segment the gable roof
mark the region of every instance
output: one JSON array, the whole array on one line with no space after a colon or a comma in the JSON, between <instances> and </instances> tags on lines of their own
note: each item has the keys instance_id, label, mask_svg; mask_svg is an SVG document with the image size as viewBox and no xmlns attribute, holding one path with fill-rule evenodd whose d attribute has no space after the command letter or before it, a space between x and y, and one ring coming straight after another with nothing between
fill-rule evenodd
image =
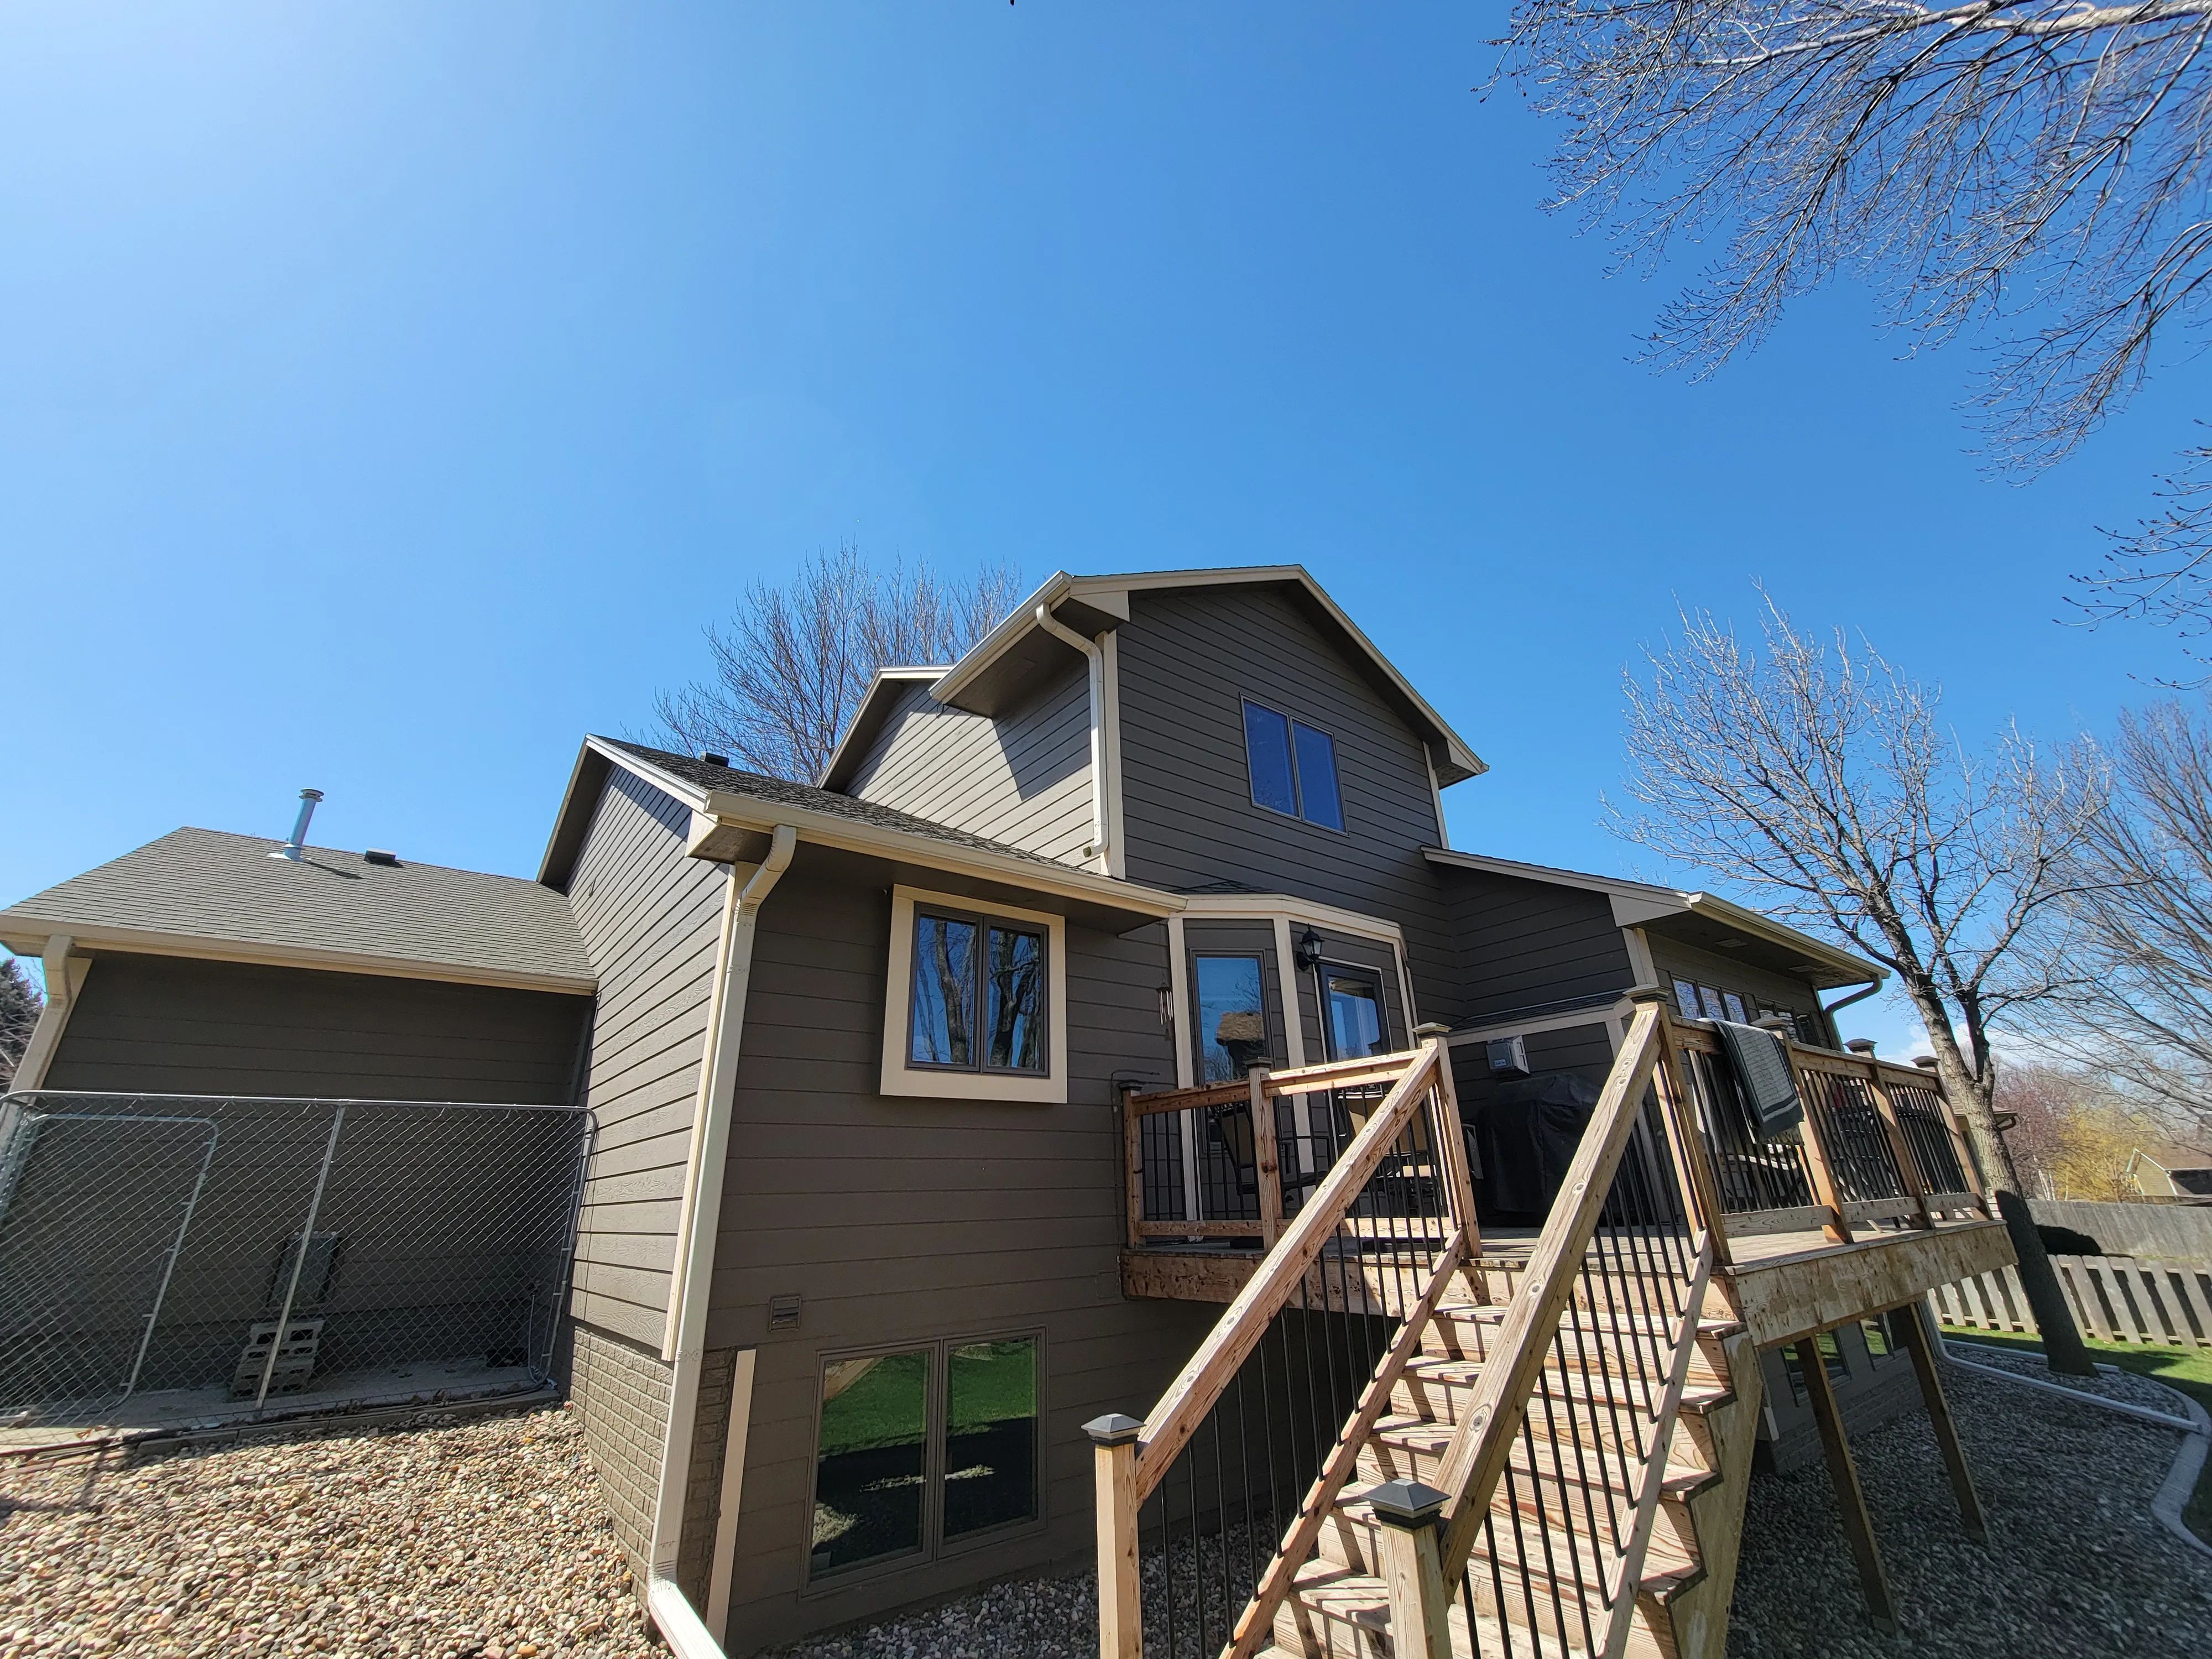
<instances>
[{"instance_id":1,"label":"gable roof","mask_svg":"<svg viewBox=\"0 0 2212 1659\"><path fill-rule=\"evenodd\" d=\"M282 842L194 828L184 828L0 911L0 941L20 953L38 954L52 934L70 934L80 945L580 994L595 989L595 975L568 906L561 896L530 880L417 863L370 864L359 854L309 846L298 860L270 857Z\"/></svg>"},{"instance_id":2,"label":"gable roof","mask_svg":"<svg viewBox=\"0 0 2212 1659\"><path fill-rule=\"evenodd\" d=\"M870 750L902 695L918 684L932 684L951 672L950 667L941 666L887 666L876 671L851 720L837 743L817 781L823 789L842 790L862 757Z\"/></svg>"},{"instance_id":3,"label":"gable roof","mask_svg":"<svg viewBox=\"0 0 2212 1659\"><path fill-rule=\"evenodd\" d=\"M1607 895L1617 925L1629 927L1665 922L1673 918L1690 918L1729 933L1747 935L1800 958L1793 966L1819 988L1887 981L1886 971L1875 964L1753 910L1711 894L1443 848L1425 848L1422 855L1432 864L1518 879L1581 889Z\"/></svg>"},{"instance_id":4,"label":"gable roof","mask_svg":"<svg viewBox=\"0 0 2212 1659\"><path fill-rule=\"evenodd\" d=\"M1009 709L1040 677L1073 655L1073 648L1039 629L1036 613L1041 606L1086 638L1112 630L1128 620L1131 592L1218 586L1275 586L1285 587L1324 632L1334 635L1388 701L1424 736L1441 786L1478 775L1488 767L1301 566L1296 564L1128 573L1081 576L1058 571L931 685L931 695L939 702L977 714L994 714ZM885 694L879 680L861 714Z\"/></svg>"},{"instance_id":5,"label":"gable roof","mask_svg":"<svg viewBox=\"0 0 2212 1659\"><path fill-rule=\"evenodd\" d=\"M587 736L538 877L550 888L566 887L610 768L621 765L702 815L765 830L787 822L799 830L802 841L949 869L1019 887L1044 890L1146 915L1169 915L1185 907L1180 896L1079 867L905 812L829 791L621 740Z\"/></svg>"}]
</instances>

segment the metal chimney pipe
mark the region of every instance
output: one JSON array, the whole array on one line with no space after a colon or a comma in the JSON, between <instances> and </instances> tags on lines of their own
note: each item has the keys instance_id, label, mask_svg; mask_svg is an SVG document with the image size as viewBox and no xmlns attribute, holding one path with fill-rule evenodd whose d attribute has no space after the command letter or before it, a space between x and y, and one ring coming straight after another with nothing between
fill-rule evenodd
<instances>
[{"instance_id":1,"label":"metal chimney pipe","mask_svg":"<svg viewBox=\"0 0 2212 1659\"><path fill-rule=\"evenodd\" d=\"M324 798L323 791L305 787L301 793L301 805L289 838L284 846L267 856L297 861L301 857L307 832L316 806Z\"/></svg>"}]
</instances>

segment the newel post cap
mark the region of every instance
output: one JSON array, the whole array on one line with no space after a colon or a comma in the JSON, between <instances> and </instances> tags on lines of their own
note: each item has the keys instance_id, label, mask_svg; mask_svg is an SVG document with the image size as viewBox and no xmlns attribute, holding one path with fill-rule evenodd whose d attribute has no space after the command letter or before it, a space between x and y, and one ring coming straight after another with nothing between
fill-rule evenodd
<instances>
[{"instance_id":1,"label":"newel post cap","mask_svg":"<svg viewBox=\"0 0 2212 1659\"><path fill-rule=\"evenodd\" d=\"M1876 1052L1876 1043L1873 1039L1858 1037L1847 1040L1844 1046L1847 1051L1871 1058Z\"/></svg>"},{"instance_id":2,"label":"newel post cap","mask_svg":"<svg viewBox=\"0 0 2212 1659\"><path fill-rule=\"evenodd\" d=\"M1122 1413L1108 1413L1083 1425L1084 1430L1098 1447L1111 1447L1133 1443L1142 1433L1143 1423Z\"/></svg>"},{"instance_id":3,"label":"newel post cap","mask_svg":"<svg viewBox=\"0 0 2212 1659\"><path fill-rule=\"evenodd\" d=\"M1384 1483L1370 1490L1366 1497L1379 1520L1389 1525L1409 1529L1432 1526L1439 1517L1447 1498L1443 1492L1418 1481L1399 1479Z\"/></svg>"},{"instance_id":4,"label":"newel post cap","mask_svg":"<svg viewBox=\"0 0 2212 1659\"><path fill-rule=\"evenodd\" d=\"M1670 1000L1671 994L1667 988L1656 982L1644 982L1632 986L1624 994L1629 1000L1638 1004L1655 1002L1665 1003Z\"/></svg>"}]
</instances>

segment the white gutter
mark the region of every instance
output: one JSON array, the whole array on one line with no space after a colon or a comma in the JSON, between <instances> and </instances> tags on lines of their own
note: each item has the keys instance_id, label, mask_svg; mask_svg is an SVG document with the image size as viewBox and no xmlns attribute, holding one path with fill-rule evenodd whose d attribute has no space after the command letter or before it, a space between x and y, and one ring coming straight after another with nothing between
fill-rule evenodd
<instances>
[{"instance_id":1,"label":"white gutter","mask_svg":"<svg viewBox=\"0 0 2212 1659\"><path fill-rule=\"evenodd\" d=\"M647 1602L653 1619L678 1659L722 1659L723 1652L675 1581L704 1356L705 1330L739 1054L758 911L791 862L799 837L793 826L776 825L769 854L742 887L732 866L684 1199L677 1239L676 1273L661 1357L674 1364L649 1556Z\"/></svg>"},{"instance_id":2,"label":"white gutter","mask_svg":"<svg viewBox=\"0 0 2212 1659\"><path fill-rule=\"evenodd\" d=\"M46 984L45 1002L9 1089L22 1092L42 1087L73 1008L75 994L90 963L78 962L75 983L72 980L70 954L76 940L68 933L49 935L41 955Z\"/></svg>"},{"instance_id":3,"label":"white gutter","mask_svg":"<svg viewBox=\"0 0 2212 1659\"><path fill-rule=\"evenodd\" d=\"M1105 714L1104 653L1101 644L1074 631L1054 617L1048 604L1036 605L1033 615L1037 626L1046 633L1084 653L1087 660L1092 809L1092 842L1083 850L1086 857L1105 860L1109 848L1109 825Z\"/></svg>"}]
</instances>

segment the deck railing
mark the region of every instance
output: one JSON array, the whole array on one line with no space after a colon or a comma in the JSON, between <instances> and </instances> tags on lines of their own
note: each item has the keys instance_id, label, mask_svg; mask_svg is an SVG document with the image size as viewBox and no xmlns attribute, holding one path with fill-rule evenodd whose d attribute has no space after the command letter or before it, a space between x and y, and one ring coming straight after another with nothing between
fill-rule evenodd
<instances>
[{"instance_id":1,"label":"deck railing","mask_svg":"<svg viewBox=\"0 0 2212 1659\"><path fill-rule=\"evenodd\" d=\"M1133 1239L1268 1237L1270 1250L1209 1337L1142 1423L1115 1418L1091 1425L1099 1462L1102 1651L1213 1658L1237 1635L1235 1625L1274 1559L1302 1495L1320 1478L1346 1420L1382 1411L1389 1390L1363 1389L1415 1309L1432 1305L1476 1248L1471 1184L1443 1048L1433 1040L1414 1052L1252 1078L1241 1084L1132 1097L1126 1109L1134 1196L1144 1193L1143 1126L1181 1113L1257 1110L1255 1217L1237 1222L1203 1216L1158 1222L1131 1208ZM1284 1141L1302 1132L1329 1155L1321 1177L1285 1208L1277 1158ZM1311 1128L1272 1135L1277 1103L1310 1095Z\"/></svg>"}]
</instances>

